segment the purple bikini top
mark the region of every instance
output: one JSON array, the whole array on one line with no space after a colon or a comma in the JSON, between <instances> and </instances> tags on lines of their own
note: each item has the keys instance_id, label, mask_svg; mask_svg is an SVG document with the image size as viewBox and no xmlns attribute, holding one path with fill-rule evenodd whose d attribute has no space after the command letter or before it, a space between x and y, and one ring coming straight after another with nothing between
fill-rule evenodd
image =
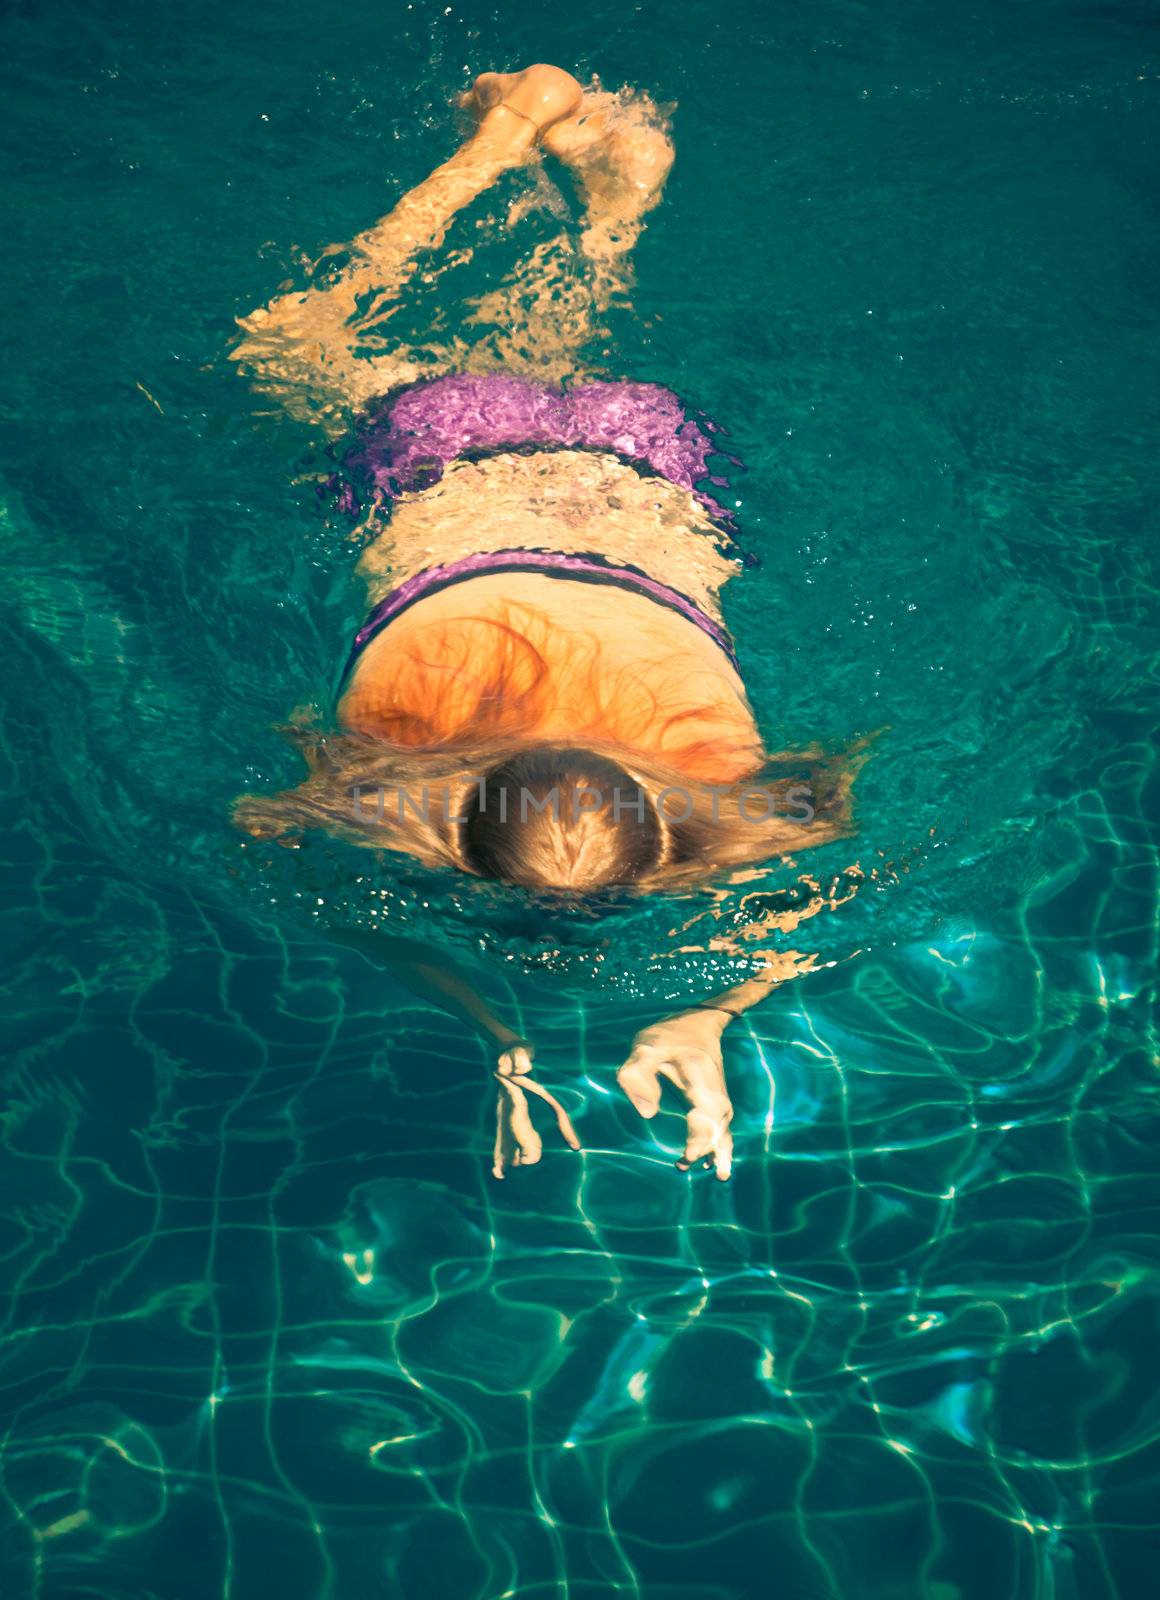
<instances>
[{"instance_id":1,"label":"purple bikini top","mask_svg":"<svg viewBox=\"0 0 1160 1600\"><path fill-rule=\"evenodd\" d=\"M530 550L508 550L473 554L448 565L429 567L395 587L373 610L364 625L357 632L341 678L345 684L362 652L392 621L420 600L470 578L504 572L531 573L586 582L614 585L641 594L685 617L716 643L736 669L736 658L728 632L684 595L633 567L615 565L596 554L579 555Z\"/></svg>"},{"instance_id":2,"label":"purple bikini top","mask_svg":"<svg viewBox=\"0 0 1160 1600\"><path fill-rule=\"evenodd\" d=\"M728 480L710 468L710 458L741 468L741 462L722 448L719 426L700 413L691 413L672 391L656 383L597 380L562 387L504 374L451 374L398 390L370 404L359 421L359 443L344 456L343 469L328 485L352 513L362 506L368 494L387 500L434 485L452 460L510 450L575 448L612 453L693 493L728 538L734 517L705 487L728 488Z\"/></svg>"}]
</instances>

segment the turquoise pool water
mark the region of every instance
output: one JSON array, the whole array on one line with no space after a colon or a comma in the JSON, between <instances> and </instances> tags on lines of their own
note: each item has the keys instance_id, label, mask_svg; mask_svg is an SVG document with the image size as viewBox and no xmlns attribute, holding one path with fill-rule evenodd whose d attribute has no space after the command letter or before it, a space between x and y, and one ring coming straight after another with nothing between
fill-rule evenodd
<instances>
[{"instance_id":1,"label":"turquoise pool water","mask_svg":"<svg viewBox=\"0 0 1160 1600\"><path fill-rule=\"evenodd\" d=\"M1160 1486L1156 1036L1157 189L1160 30L1145 3L709 5L480 6L63 0L5 8L7 379L3 413L5 1036L1 1491L7 1594L65 1600L640 1598L644 1600L1124 1600L1153 1593ZM728 1187L676 1174L677 1110L646 1126L618 1097L612 1075L636 1026L705 986L706 961L663 954L681 906L615 916L597 967L583 920L541 938L525 913L320 846L257 868L227 824L232 796L292 779L296 762L272 728L300 703L326 700L361 603L346 529L317 502L318 440L260 404L226 361L234 318L375 217L453 148L448 101L472 71L544 58L676 101L677 169L640 249L634 308L616 313L608 370L667 383L723 422L749 469L735 493L743 531L763 560L728 596L745 671L766 724L794 741L881 732L860 785L859 836L813 864L875 868L874 886L815 929L825 969L781 991L727 1042L739 1165ZM586 1145L494 1184L481 1046L327 936L370 907L470 959L532 1033ZM404 314L420 329L496 278L570 203L563 185L507 233L515 176L460 221L476 255L417 289Z\"/></svg>"}]
</instances>

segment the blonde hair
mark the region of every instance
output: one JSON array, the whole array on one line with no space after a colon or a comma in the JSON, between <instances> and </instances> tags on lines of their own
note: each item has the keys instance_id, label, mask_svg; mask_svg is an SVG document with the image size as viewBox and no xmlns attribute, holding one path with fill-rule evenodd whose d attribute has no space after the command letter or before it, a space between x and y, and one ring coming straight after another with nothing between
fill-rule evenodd
<instances>
[{"instance_id":1,"label":"blonde hair","mask_svg":"<svg viewBox=\"0 0 1160 1600\"><path fill-rule=\"evenodd\" d=\"M815 747L768 757L755 739L743 749L715 728L704 732L679 671L665 669L646 681L638 670L605 671L599 636L570 636L566 662L549 664L550 618L525 603L509 602L486 618L452 617L425 631L413 651L404 687L399 679L358 708L360 732L323 733L307 722L283 730L300 749L310 773L299 787L268 797L245 795L234 806L238 825L255 836L292 842L305 830L319 829L363 846L400 852L424 863L523 886L586 892L616 884L651 890L699 880L828 842L850 830L850 789L864 745L834 757ZM564 685L578 707L572 744L535 736ZM659 735L669 742L665 756L641 750ZM707 773L742 774L726 784L691 775Z\"/></svg>"},{"instance_id":2,"label":"blonde hair","mask_svg":"<svg viewBox=\"0 0 1160 1600\"><path fill-rule=\"evenodd\" d=\"M857 750L833 757L814 747L767 758L741 781L711 786L639 752L588 740L582 749L497 735L432 750L401 749L360 733L323 735L307 727L286 730L306 759L310 775L298 787L271 796L245 795L235 803L235 821L247 833L292 844L306 830L318 829L362 846L401 852L426 864L520 885L585 892L620 883L648 891L690 883L825 843L851 831L850 790L860 759ZM596 806L575 798L596 794Z\"/></svg>"}]
</instances>

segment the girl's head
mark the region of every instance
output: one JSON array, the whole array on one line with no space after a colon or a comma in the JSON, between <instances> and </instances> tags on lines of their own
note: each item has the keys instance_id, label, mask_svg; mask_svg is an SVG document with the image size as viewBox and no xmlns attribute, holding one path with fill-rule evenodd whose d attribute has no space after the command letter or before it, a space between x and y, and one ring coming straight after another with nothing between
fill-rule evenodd
<instances>
[{"instance_id":1,"label":"girl's head","mask_svg":"<svg viewBox=\"0 0 1160 1600\"><path fill-rule=\"evenodd\" d=\"M302 731L295 736L311 770L301 786L271 797L243 796L234 813L240 826L256 836L287 838L316 827L357 843L410 855L430 867L449 866L471 875L532 889L588 894L618 885L652 891L684 885L821 844L850 830L850 787L861 756L828 757L816 749L769 759L741 782L721 786L697 782L639 753L612 746L516 745L508 738L433 752L392 748L364 735L342 734L325 738Z\"/></svg>"},{"instance_id":2,"label":"girl's head","mask_svg":"<svg viewBox=\"0 0 1160 1600\"><path fill-rule=\"evenodd\" d=\"M521 751L502 761L483 776L462 817L462 864L477 875L526 887L589 891L611 885L637 882L657 869L664 854L665 838L660 818L644 788L619 764L590 750L541 748Z\"/></svg>"}]
</instances>

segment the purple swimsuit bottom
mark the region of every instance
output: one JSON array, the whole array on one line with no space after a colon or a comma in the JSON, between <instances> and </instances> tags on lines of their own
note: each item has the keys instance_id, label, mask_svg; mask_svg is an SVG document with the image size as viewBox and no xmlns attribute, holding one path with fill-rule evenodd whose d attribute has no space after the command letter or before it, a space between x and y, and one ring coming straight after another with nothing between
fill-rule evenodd
<instances>
[{"instance_id":1,"label":"purple swimsuit bottom","mask_svg":"<svg viewBox=\"0 0 1160 1600\"><path fill-rule=\"evenodd\" d=\"M477 458L508 449L582 448L616 455L639 470L651 471L696 496L724 533L732 521L724 508L697 487L702 481L726 487L726 481L707 472L714 424L691 418L673 393L660 385L628 382L590 382L564 390L505 375L454 375L415 385L380 402L366 417L361 445L345 460L346 472L370 485L373 498L388 501L437 483L447 465L461 457ZM683 615L716 642L736 665L728 632L688 598L634 567L617 565L597 554L579 555L537 550L506 550L472 555L447 565L429 567L396 587L378 604L356 636L342 676L345 682L364 648L398 616L426 596L475 577L502 572L532 572L546 576L613 585L637 592ZM341 489L341 503L355 511L361 501L349 477Z\"/></svg>"}]
</instances>

